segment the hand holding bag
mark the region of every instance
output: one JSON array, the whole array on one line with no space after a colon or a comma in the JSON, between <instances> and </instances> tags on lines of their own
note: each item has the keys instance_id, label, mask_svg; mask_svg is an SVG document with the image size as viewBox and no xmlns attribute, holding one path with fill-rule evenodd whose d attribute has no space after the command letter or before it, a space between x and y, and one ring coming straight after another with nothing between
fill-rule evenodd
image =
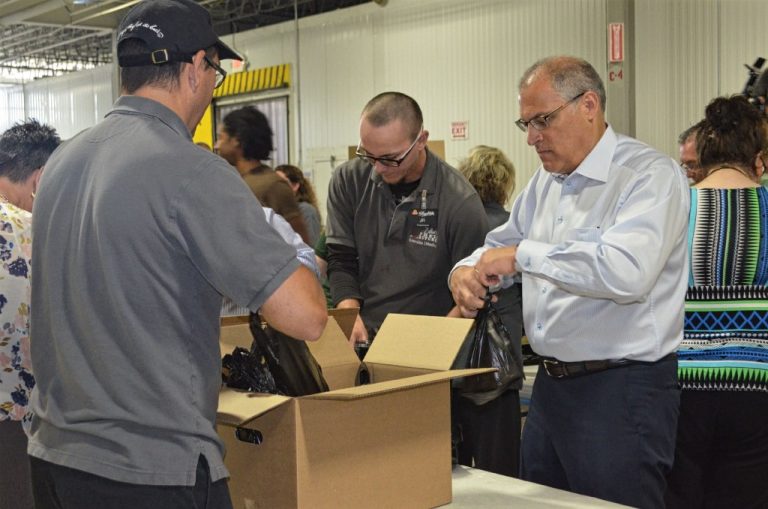
<instances>
[{"instance_id":1,"label":"hand holding bag","mask_svg":"<svg viewBox=\"0 0 768 509\"><path fill-rule=\"evenodd\" d=\"M519 359L510 334L501 319L491 299L490 292L486 297L484 307L478 311L475 322L466 339L462 350L467 349L466 364L459 367L474 368L497 368L496 372L467 377L459 384L461 395L468 395L504 389L521 378L522 359Z\"/></svg>"}]
</instances>

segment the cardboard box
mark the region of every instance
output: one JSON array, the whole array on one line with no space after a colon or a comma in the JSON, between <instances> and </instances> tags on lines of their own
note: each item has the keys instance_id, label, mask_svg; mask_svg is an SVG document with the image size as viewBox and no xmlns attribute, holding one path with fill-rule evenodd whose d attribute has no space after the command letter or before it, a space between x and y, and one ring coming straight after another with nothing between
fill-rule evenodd
<instances>
[{"instance_id":1,"label":"cardboard box","mask_svg":"<svg viewBox=\"0 0 768 509\"><path fill-rule=\"evenodd\" d=\"M360 363L335 319L330 320L321 339L308 345L321 366L332 391L298 398L240 392L225 388L221 391L217 429L227 448L225 461L231 473L229 486L236 509L271 508L421 508L438 506L451 502L450 413L450 379L489 370L448 370L473 320L391 314L387 317L365 359L373 383L355 387L354 382ZM251 340L247 326L236 325L222 329L222 351Z\"/></svg>"}]
</instances>

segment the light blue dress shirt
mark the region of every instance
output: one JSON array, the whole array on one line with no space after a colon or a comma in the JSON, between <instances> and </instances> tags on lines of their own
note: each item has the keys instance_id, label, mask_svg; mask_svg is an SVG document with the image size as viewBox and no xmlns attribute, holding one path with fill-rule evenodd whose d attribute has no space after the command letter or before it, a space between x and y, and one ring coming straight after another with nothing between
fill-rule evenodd
<instances>
[{"instance_id":1,"label":"light blue dress shirt","mask_svg":"<svg viewBox=\"0 0 768 509\"><path fill-rule=\"evenodd\" d=\"M688 186L676 162L639 141L615 133L609 126L599 142L577 168L568 175L551 174L540 167L515 202L508 222L488 233L484 246L455 266L474 265L486 249L517 244L516 268L523 281L524 324L530 344L537 353L566 361L574 361L624 358L643 361L655 361L674 351L682 338L685 293L687 288L687 223L689 204ZM505 277L502 286L510 286L513 278Z\"/></svg>"}]
</instances>

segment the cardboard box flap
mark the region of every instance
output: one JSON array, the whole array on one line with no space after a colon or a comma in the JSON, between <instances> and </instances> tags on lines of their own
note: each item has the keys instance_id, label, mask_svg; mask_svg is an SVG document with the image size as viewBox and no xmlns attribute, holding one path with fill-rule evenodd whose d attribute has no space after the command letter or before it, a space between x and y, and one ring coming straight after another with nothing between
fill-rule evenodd
<instances>
[{"instance_id":1,"label":"cardboard box flap","mask_svg":"<svg viewBox=\"0 0 768 509\"><path fill-rule=\"evenodd\" d=\"M328 310L328 315L337 322L347 339L351 336L356 319L359 312L359 308L335 308Z\"/></svg>"},{"instance_id":2,"label":"cardboard box flap","mask_svg":"<svg viewBox=\"0 0 768 509\"><path fill-rule=\"evenodd\" d=\"M220 344L222 353L222 357L226 354L231 352L237 347L241 347L249 351L253 341L253 337L248 323L241 323L222 326L220 332Z\"/></svg>"},{"instance_id":3,"label":"cardboard box flap","mask_svg":"<svg viewBox=\"0 0 768 509\"><path fill-rule=\"evenodd\" d=\"M317 341L307 342L307 345L310 351L322 368L351 364L357 367L360 362L353 348L349 345L346 337L339 324L334 320L328 320L325 328L321 336Z\"/></svg>"},{"instance_id":4,"label":"cardboard box flap","mask_svg":"<svg viewBox=\"0 0 768 509\"><path fill-rule=\"evenodd\" d=\"M365 358L366 363L387 364L433 370L446 370L450 369L457 354L473 323L473 319L410 315L390 313L385 319Z\"/></svg>"},{"instance_id":5,"label":"cardboard box flap","mask_svg":"<svg viewBox=\"0 0 768 509\"><path fill-rule=\"evenodd\" d=\"M290 401L292 398L279 395L255 393L235 390L230 388L225 387L220 391L219 400L219 404L217 412L217 421L223 423L237 426L242 425L255 418L273 409Z\"/></svg>"},{"instance_id":6,"label":"cardboard box flap","mask_svg":"<svg viewBox=\"0 0 768 509\"><path fill-rule=\"evenodd\" d=\"M341 389L329 392L314 394L301 397L300 399L329 400L338 400L345 401L365 398L385 393L390 393L419 387L451 379L494 371L494 368L483 368L479 369L469 369L445 371L431 373L395 380Z\"/></svg>"}]
</instances>

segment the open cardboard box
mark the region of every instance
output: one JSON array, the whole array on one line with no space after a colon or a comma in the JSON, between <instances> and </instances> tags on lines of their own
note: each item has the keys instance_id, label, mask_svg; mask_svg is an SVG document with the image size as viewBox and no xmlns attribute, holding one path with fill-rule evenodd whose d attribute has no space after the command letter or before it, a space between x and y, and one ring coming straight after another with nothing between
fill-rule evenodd
<instances>
[{"instance_id":1,"label":"open cardboard box","mask_svg":"<svg viewBox=\"0 0 768 509\"><path fill-rule=\"evenodd\" d=\"M372 383L354 386L360 363L335 318L330 319L320 340L307 344L321 366L330 388L329 392L295 398L273 395L247 393L224 388L220 394L217 429L227 448L225 461L231 475L229 485L235 509L249 509L378 507L417 508L434 507L451 502L450 399L450 379L491 370L448 370L473 322L467 319L389 314L364 359ZM222 352L231 351L236 346L249 346L251 339L247 324L222 327Z\"/></svg>"}]
</instances>

